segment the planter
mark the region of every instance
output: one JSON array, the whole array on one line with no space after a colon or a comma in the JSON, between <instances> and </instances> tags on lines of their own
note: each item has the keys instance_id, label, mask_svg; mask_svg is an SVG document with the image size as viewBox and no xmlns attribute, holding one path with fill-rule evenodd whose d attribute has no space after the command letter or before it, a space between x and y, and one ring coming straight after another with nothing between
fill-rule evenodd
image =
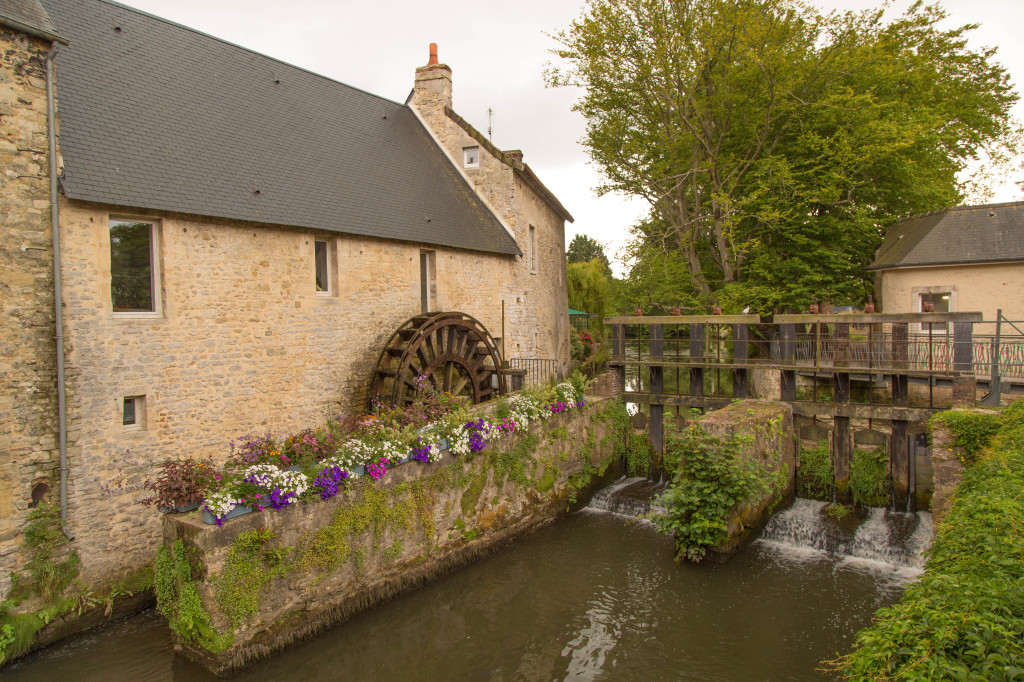
<instances>
[{"instance_id":1,"label":"planter","mask_svg":"<svg viewBox=\"0 0 1024 682\"><path fill-rule=\"evenodd\" d=\"M294 465L290 466L286 469L286 471L293 472L301 472L303 468L303 465L299 464Z\"/></svg>"},{"instance_id":2,"label":"planter","mask_svg":"<svg viewBox=\"0 0 1024 682\"><path fill-rule=\"evenodd\" d=\"M253 511L252 506L237 506L224 517L225 521L236 517L250 513ZM202 517L204 522L211 525L216 523L216 520L212 514L207 510L203 509Z\"/></svg>"},{"instance_id":3,"label":"planter","mask_svg":"<svg viewBox=\"0 0 1024 682\"><path fill-rule=\"evenodd\" d=\"M183 505L175 505L173 511L176 513L185 513L193 511L199 508L199 502Z\"/></svg>"},{"instance_id":4,"label":"planter","mask_svg":"<svg viewBox=\"0 0 1024 682\"><path fill-rule=\"evenodd\" d=\"M364 465L351 466L350 473L354 475L359 476L365 475L366 470Z\"/></svg>"}]
</instances>

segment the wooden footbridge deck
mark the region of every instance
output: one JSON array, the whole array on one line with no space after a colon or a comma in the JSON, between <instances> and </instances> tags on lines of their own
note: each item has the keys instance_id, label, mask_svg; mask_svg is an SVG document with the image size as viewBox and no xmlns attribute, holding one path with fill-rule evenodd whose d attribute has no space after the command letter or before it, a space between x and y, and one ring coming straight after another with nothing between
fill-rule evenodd
<instances>
[{"instance_id":1,"label":"wooden footbridge deck","mask_svg":"<svg viewBox=\"0 0 1024 682\"><path fill-rule=\"evenodd\" d=\"M624 399L649 406L650 441L657 450L664 451L664 408L714 409L747 397L780 399L792 404L795 416L832 418L832 447L837 485L848 480L853 450L851 419L879 420L892 424L888 447L897 507L905 504L913 488L908 425L925 421L934 413L957 404L974 404L977 373L985 374L984 355L989 342L976 343L975 326L983 324L981 312L901 314L777 315L768 323L756 315L652 316L606 318L605 324L611 328L612 356L609 365L619 369Z\"/></svg>"}]
</instances>

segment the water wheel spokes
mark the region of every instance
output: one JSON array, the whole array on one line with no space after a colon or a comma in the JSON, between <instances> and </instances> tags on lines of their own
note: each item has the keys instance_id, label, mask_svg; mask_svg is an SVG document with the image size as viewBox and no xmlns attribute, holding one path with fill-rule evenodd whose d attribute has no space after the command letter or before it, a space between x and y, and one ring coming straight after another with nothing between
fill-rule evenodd
<instances>
[{"instance_id":1,"label":"water wheel spokes","mask_svg":"<svg viewBox=\"0 0 1024 682\"><path fill-rule=\"evenodd\" d=\"M475 404L506 393L506 382L497 345L484 326L471 316L457 311L416 315L399 326L380 353L371 383L370 397L395 405L404 406L413 402L418 388L417 379L422 376L434 389L469 398Z\"/></svg>"}]
</instances>

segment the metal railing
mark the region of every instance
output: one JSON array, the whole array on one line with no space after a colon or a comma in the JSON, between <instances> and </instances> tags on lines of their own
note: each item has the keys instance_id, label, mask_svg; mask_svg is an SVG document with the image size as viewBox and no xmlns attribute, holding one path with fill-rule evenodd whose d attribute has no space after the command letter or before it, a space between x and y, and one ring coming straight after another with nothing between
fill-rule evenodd
<instances>
[{"instance_id":1,"label":"metal railing","mask_svg":"<svg viewBox=\"0 0 1024 682\"><path fill-rule=\"evenodd\" d=\"M538 386L542 386L547 384L557 377L557 362L555 359L533 358L513 358L509 360L511 368L519 370L526 370L523 387Z\"/></svg>"}]
</instances>

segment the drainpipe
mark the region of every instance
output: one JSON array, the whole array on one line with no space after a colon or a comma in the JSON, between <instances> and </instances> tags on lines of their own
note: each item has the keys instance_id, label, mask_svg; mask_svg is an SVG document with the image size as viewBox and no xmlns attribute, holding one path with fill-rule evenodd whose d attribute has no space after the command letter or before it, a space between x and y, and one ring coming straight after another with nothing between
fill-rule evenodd
<instances>
[{"instance_id":1,"label":"drainpipe","mask_svg":"<svg viewBox=\"0 0 1024 682\"><path fill-rule=\"evenodd\" d=\"M62 532L70 540L74 540L67 528L67 484L68 474L66 412L62 303L60 245L58 204L56 126L53 62L57 49L57 43L53 42L45 61L47 110L49 178L54 284L55 335L57 363L58 431L59 445L59 484L60 520Z\"/></svg>"}]
</instances>

